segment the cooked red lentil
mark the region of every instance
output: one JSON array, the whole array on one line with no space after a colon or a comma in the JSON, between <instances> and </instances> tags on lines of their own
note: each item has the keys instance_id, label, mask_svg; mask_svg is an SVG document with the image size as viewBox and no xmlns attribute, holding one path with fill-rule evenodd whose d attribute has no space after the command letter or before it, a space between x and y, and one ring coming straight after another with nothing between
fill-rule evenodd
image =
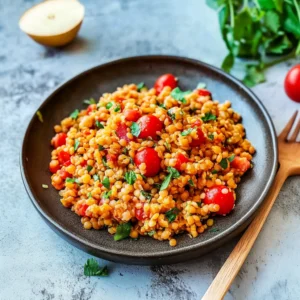
<instances>
[{"instance_id":1,"label":"cooked red lentil","mask_svg":"<svg viewBox=\"0 0 300 300\"><path fill-rule=\"evenodd\" d=\"M244 128L240 121L240 116L232 109L229 101L221 103L212 100L210 91L200 87L192 91L181 91L174 76L169 73L160 77L153 88L149 89L142 84L125 85L114 92L103 94L97 103L93 99L85 100L89 105L86 110L77 110L54 127L56 134L51 142L54 148L52 152L50 166L52 184L59 192L62 204L80 216L84 229L99 229L106 227L116 241L127 237L136 238L142 235L148 235L158 240L168 240L171 247L176 245L176 234L186 232L192 237L196 237L214 224L213 215L227 215L234 207L236 195L235 190L243 175L251 166L252 155L256 150L246 138Z\"/></svg>"}]
</instances>

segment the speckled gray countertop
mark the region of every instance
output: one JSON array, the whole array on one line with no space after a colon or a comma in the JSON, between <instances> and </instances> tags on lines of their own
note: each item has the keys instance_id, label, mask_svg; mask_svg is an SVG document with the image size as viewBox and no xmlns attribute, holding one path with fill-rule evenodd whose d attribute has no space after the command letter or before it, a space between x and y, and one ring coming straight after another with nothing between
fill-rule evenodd
<instances>
[{"instance_id":1,"label":"speckled gray countertop","mask_svg":"<svg viewBox=\"0 0 300 300\"><path fill-rule=\"evenodd\" d=\"M200 299L232 249L235 241L195 261L170 266L144 267L122 265L99 260L103 264L107 264L112 272L108 278L90 278L83 276L83 266L89 255L75 248L56 235L43 221L31 204L22 183L19 170L19 155L22 137L29 120L44 98L58 85L80 72L93 66L122 57L146 54L170 54L191 57L219 66L226 50L219 33L216 14L204 5L204 0L151 0L85 0L86 14L78 40L62 50L47 49L35 44L18 29L18 20L23 11L33 5L37 1L23 0L0 0L0 134L1 138L0 151L1 155L0 200L1 209L0 226L0 300L35 299L72 299L76 300L109 299ZM283 187L269 218L252 251L225 299L300 299L299 247L300 205L299 201L300 187L299 176L289 179ZM273 67L268 73L268 82L253 89L269 110L277 131L281 130L293 111L300 106L288 100L283 90L283 79L288 69L295 61Z\"/></svg>"}]
</instances>

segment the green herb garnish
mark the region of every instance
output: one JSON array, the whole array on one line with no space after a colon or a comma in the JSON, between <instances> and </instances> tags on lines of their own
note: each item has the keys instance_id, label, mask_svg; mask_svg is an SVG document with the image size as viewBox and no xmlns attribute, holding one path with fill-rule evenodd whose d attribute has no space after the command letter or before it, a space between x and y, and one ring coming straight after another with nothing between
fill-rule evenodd
<instances>
[{"instance_id":1,"label":"green herb garnish","mask_svg":"<svg viewBox=\"0 0 300 300\"><path fill-rule=\"evenodd\" d=\"M197 86L197 89L205 89L207 85L205 83L201 82L199 82Z\"/></svg>"},{"instance_id":2,"label":"green herb garnish","mask_svg":"<svg viewBox=\"0 0 300 300\"><path fill-rule=\"evenodd\" d=\"M234 160L235 156L235 154L231 155L229 158L228 156L228 161L231 162Z\"/></svg>"},{"instance_id":3,"label":"green herb garnish","mask_svg":"<svg viewBox=\"0 0 300 300\"><path fill-rule=\"evenodd\" d=\"M208 138L211 140L214 140L214 135L212 134L208 134Z\"/></svg>"},{"instance_id":4,"label":"green herb garnish","mask_svg":"<svg viewBox=\"0 0 300 300\"><path fill-rule=\"evenodd\" d=\"M114 104L113 102L108 102L110 103L106 104L106 109L110 109Z\"/></svg>"},{"instance_id":5,"label":"green herb garnish","mask_svg":"<svg viewBox=\"0 0 300 300\"><path fill-rule=\"evenodd\" d=\"M109 199L112 193L111 189L110 191L107 191L103 193L103 198L105 199Z\"/></svg>"},{"instance_id":6,"label":"green herb garnish","mask_svg":"<svg viewBox=\"0 0 300 300\"><path fill-rule=\"evenodd\" d=\"M79 114L79 110L77 109L73 111L70 115L71 118L75 120L78 118Z\"/></svg>"},{"instance_id":7,"label":"green herb garnish","mask_svg":"<svg viewBox=\"0 0 300 300\"><path fill-rule=\"evenodd\" d=\"M124 177L128 184L133 185L135 182L137 178L135 173L133 171L129 171L127 172L126 172Z\"/></svg>"},{"instance_id":8,"label":"green herb garnish","mask_svg":"<svg viewBox=\"0 0 300 300\"><path fill-rule=\"evenodd\" d=\"M152 237L156 232L157 231L153 230L147 233L147 234Z\"/></svg>"},{"instance_id":9,"label":"green herb garnish","mask_svg":"<svg viewBox=\"0 0 300 300\"><path fill-rule=\"evenodd\" d=\"M70 177L66 178L66 182L69 183L74 183L75 181L75 179L73 178L68 178Z\"/></svg>"},{"instance_id":10,"label":"green herb garnish","mask_svg":"<svg viewBox=\"0 0 300 300\"><path fill-rule=\"evenodd\" d=\"M87 194L88 198L92 198L92 193L90 192Z\"/></svg>"},{"instance_id":11,"label":"green herb garnish","mask_svg":"<svg viewBox=\"0 0 300 300\"><path fill-rule=\"evenodd\" d=\"M84 275L87 276L108 276L108 270L107 266L100 268L97 262L97 261L93 258L90 259L89 258L84 266Z\"/></svg>"},{"instance_id":12,"label":"green herb garnish","mask_svg":"<svg viewBox=\"0 0 300 300\"><path fill-rule=\"evenodd\" d=\"M37 116L40 122L43 123L43 117L42 113L38 110L36 113Z\"/></svg>"},{"instance_id":13,"label":"green herb garnish","mask_svg":"<svg viewBox=\"0 0 300 300\"><path fill-rule=\"evenodd\" d=\"M74 148L74 149L76 152L78 148L80 144L80 143L78 139L75 139Z\"/></svg>"},{"instance_id":14,"label":"green herb garnish","mask_svg":"<svg viewBox=\"0 0 300 300\"><path fill-rule=\"evenodd\" d=\"M97 128L102 129L104 128L104 125L98 120L96 120L95 124Z\"/></svg>"},{"instance_id":15,"label":"green herb garnish","mask_svg":"<svg viewBox=\"0 0 300 300\"><path fill-rule=\"evenodd\" d=\"M145 197L145 199L150 201L152 198L152 197L151 193L147 192L143 190L141 190L141 194Z\"/></svg>"},{"instance_id":16,"label":"green herb garnish","mask_svg":"<svg viewBox=\"0 0 300 300\"><path fill-rule=\"evenodd\" d=\"M101 145L99 145L98 148L99 151L103 151L105 148Z\"/></svg>"},{"instance_id":17,"label":"green herb garnish","mask_svg":"<svg viewBox=\"0 0 300 300\"><path fill-rule=\"evenodd\" d=\"M188 182L191 187L194 187L195 186L193 181L190 179L189 178Z\"/></svg>"},{"instance_id":18,"label":"green herb garnish","mask_svg":"<svg viewBox=\"0 0 300 300\"><path fill-rule=\"evenodd\" d=\"M171 98L172 97L176 100L182 102L184 105L186 102L185 96L186 96L192 93L193 92L189 90L184 92L185 91L180 91L182 90L178 87L176 87L176 88L172 90L171 94Z\"/></svg>"},{"instance_id":19,"label":"green herb garnish","mask_svg":"<svg viewBox=\"0 0 300 300\"><path fill-rule=\"evenodd\" d=\"M181 131L181 136L186 136L190 134L194 129L195 131L195 128L188 128L188 129L183 131L182 133Z\"/></svg>"},{"instance_id":20,"label":"green herb garnish","mask_svg":"<svg viewBox=\"0 0 300 300\"><path fill-rule=\"evenodd\" d=\"M160 190L160 191L164 190L169 186L171 179L177 178L180 177L180 173L174 168L172 167L168 167L167 169L169 173L165 178L161 185Z\"/></svg>"},{"instance_id":21,"label":"green herb garnish","mask_svg":"<svg viewBox=\"0 0 300 300\"><path fill-rule=\"evenodd\" d=\"M172 109L169 109L167 112L168 115L171 119L172 120L174 121L176 118L175 113L172 112Z\"/></svg>"},{"instance_id":22,"label":"green herb garnish","mask_svg":"<svg viewBox=\"0 0 300 300\"><path fill-rule=\"evenodd\" d=\"M110 182L108 177L104 177L103 181L102 182L103 186L108 189L110 188Z\"/></svg>"},{"instance_id":23,"label":"green herb garnish","mask_svg":"<svg viewBox=\"0 0 300 300\"><path fill-rule=\"evenodd\" d=\"M176 207L175 207L171 209L166 212L165 215L168 220L170 223L173 222L176 218L179 212L179 209Z\"/></svg>"},{"instance_id":24,"label":"green herb garnish","mask_svg":"<svg viewBox=\"0 0 300 300\"><path fill-rule=\"evenodd\" d=\"M94 174L93 177L94 181L99 181L100 179L98 175L96 174Z\"/></svg>"},{"instance_id":25,"label":"green herb garnish","mask_svg":"<svg viewBox=\"0 0 300 300\"><path fill-rule=\"evenodd\" d=\"M128 149L126 147L122 149L122 153L126 155L127 153L128 155Z\"/></svg>"},{"instance_id":26,"label":"green herb garnish","mask_svg":"<svg viewBox=\"0 0 300 300\"><path fill-rule=\"evenodd\" d=\"M110 169L110 167L107 163L107 159L105 155L103 158L102 156L102 162L105 167L109 169Z\"/></svg>"},{"instance_id":27,"label":"green herb garnish","mask_svg":"<svg viewBox=\"0 0 300 300\"><path fill-rule=\"evenodd\" d=\"M137 86L137 91L140 92L145 86L144 82L140 82Z\"/></svg>"},{"instance_id":28,"label":"green herb garnish","mask_svg":"<svg viewBox=\"0 0 300 300\"><path fill-rule=\"evenodd\" d=\"M218 172L218 171L214 169L214 170L211 171L212 174L217 174Z\"/></svg>"},{"instance_id":29,"label":"green herb garnish","mask_svg":"<svg viewBox=\"0 0 300 300\"><path fill-rule=\"evenodd\" d=\"M159 183L154 183L153 185L156 189L160 189L161 188L161 184Z\"/></svg>"},{"instance_id":30,"label":"green herb garnish","mask_svg":"<svg viewBox=\"0 0 300 300\"><path fill-rule=\"evenodd\" d=\"M87 99L83 100L83 103L88 105L95 104L96 104L96 102L94 98L89 98L91 99Z\"/></svg>"},{"instance_id":31,"label":"green herb garnish","mask_svg":"<svg viewBox=\"0 0 300 300\"><path fill-rule=\"evenodd\" d=\"M132 125L130 127L131 132L133 136L138 137L141 131L140 127L139 126L136 122L132 122Z\"/></svg>"},{"instance_id":32,"label":"green herb garnish","mask_svg":"<svg viewBox=\"0 0 300 300\"><path fill-rule=\"evenodd\" d=\"M212 120L216 120L217 118L216 116L209 112L207 113L205 113L204 117L200 118L205 122L207 122Z\"/></svg>"},{"instance_id":33,"label":"green herb garnish","mask_svg":"<svg viewBox=\"0 0 300 300\"><path fill-rule=\"evenodd\" d=\"M169 143L168 142L164 142L166 143L164 144L167 150L170 151L171 149L171 147Z\"/></svg>"},{"instance_id":34,"label":"green herb garnish","mask_svg":"<svg viewBox=\"0 0 300 300\"><path fill-rule=\"evenodd\" d=\"M228 160L225 158L224 158L220 161L219 165L220 163L220 165L223 169L227 169L228 165Z\"/></svg>"},{"instance_id":35,"label":"green herb garnish","mask_svg":"<svg viewBox=\"0 0 300 300\"><path fill-rule=\"evenodd\" d=\"M130 222L126 223L120 224L117 226L116 232L114 236L114 240L117 241L127 238L130 234L130 233L132 226Z\"/></svg>"},{"instance_id":36,"label":"green herb garnish","mask_svg":"<svg viewBox=\"0 0 300 300\"><path fill-rule=\"evenodd\" d=\"M114 110L114 112L119 112L121 110L120 106L117 106Z\"/></svg>"},{"instance_id":37,"label":"green herb garnish","mask_svg":"<svg viewBox=\"0 0 300 300\"><path fill-rule=\"evenodd\" d=\"M87 165L87 171L90 172L93 168L93 166Z\"/></svg>"},{"instance_id":38,"label":"green herb garnish","mask_svg":"<svg viewBox=\"0 0 300 300\"><path fill-rule=\"evenodd\" d=\"M165 105L162 103L163 104L158 104L158 106L166 110L167 109Z\"/></svg>"}]
</instances>

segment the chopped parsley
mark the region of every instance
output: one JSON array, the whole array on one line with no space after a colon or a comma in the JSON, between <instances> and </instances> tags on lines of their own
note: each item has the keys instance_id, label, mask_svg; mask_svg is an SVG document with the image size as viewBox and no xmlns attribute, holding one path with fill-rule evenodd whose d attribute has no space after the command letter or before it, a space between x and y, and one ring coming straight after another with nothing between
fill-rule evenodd
<instances>
[{"instance_id":1,"label":"chopped parsley","mask_svg":"<svg viewBox=\"0 0 300 300\"><path fill-rule=\"evenodd\" d=\"M108 189L110 188L110 182L108 177L104 177L103 181L102 182L103 186Z\"/></svg>"},{"instance_id":2,"label":"chopped parsley","mask_svg":"<svg viewBox=\"0 0 300 300\"><path fill-rule=\"evenodd\" d=\"M104 125L98 120L96 120L95 124L97 128L102 129L104 128Z\"/></svg>"},{"instance_id":3,"label":"chopped parsley","mask_svg":"<svg viewBox=\"0 0 300 300\"><path fill-rule=\"evenodd\" d=\"M88 198L92 198L92 193L90 192L87 194Z\"/></svg>"},{"instance_id":4,"label":"chopped parsley","mask_svg":"<svg viewBox=\"0 0 300 300\"><path fill-rule=\"evenodd\" d=\"M93 177L94 181L99 181L100 179L98 175L96 174L94 174Z\"/></svg>"},{"instance_id":5,"label":"chopped parsley","mask_svg":"<svg viewBox=\"0 0 300 300\"><path fill-rule=\"evenodd\" d=\"M164 142L166 143L164 144L167 150L170 151L171 149L171 147L169 143L168 142Z\"/></svg>"},{"instance_id":6,"label":"chopped parsley","mask_svg":"<svg viewBox=\"0 0 300 300\"><path fill-rule=\"evenodd\" d=\"M228 160L225 158L224 158L220 161L219 165L220 163L220 165L223 169L227 169L228 165Z\"/></svg>"},{"instance_id":7,"label":"chopped parsley","mask_svg":"<svg viewBox=\"0 0 300 300\"><path fill-rule=\"evenodd\" d=\"M102 162L105 167L109 169L110 169L110 167L107 163L107 159L104 155L104 157L102 157Z\"/></svg>"},{"instance_id":8,"label":"chopped parsley","mask_svg":"<svg viewBox=\"0 0 300 300\"><path fill-rule=\"evenodd\" d=\"M77 109L73 111L70 115L71 118L75 120L78 118L79 114L79 110Z\"/></svg>"},{"instance_id":9,"label":"chopped parsley","mask_svg":"<svg viewBox=\"0 0 300 300\"><path fill-rule=\"evenodd\" d=\"M113 102L108 102L110 103L106 104L106 109L110 109L114 104Z\"/></svg>"},{"instance_id":10,"label":"chopped parsley","mask_svg":"<svg viewBox=\"0 0 300 300\"><path fill-rule=\"evenodd\" d=\"M169 186L171 179L172 179L180 177L180 173L174 168L172 167L168 167L167 169L169 173L165 178L161 185L160 190L160 191L164 190Z\"/></svg>"},{"instance_id":11,"label":"chopped parsley","mask_svg":"<svg viewBox=\"0 0 300 300\"><path fill-rule=\"evenodd\" d=\"M183 131L182 133L181 131L181 136L186 136L190 134L194 129L195 131L195 128L188 128L188 129Z\"/></svg>"},{"instance_id":12,"label":"chopped parsley","mask_svg":"<svg viewBox=\"0 0 300 300\"><path fill-rule=\"evenodd\" d=\"M127 153L128 155L128 150L125 146L125 148L123 148L122 153L126 155Z\"/></svg>"},{"instance_id":13,"label":"chopped parsley","mask_svg":"<svg viewBox=\"0 0 300 300\"><path fill-rule=\"evenodd\" d=\"M73 178L68 178L70 177L66 178L66 182L69 183L74 183L75 181L75 179Z\"/></svg>"},{"instance_id":14,"label":"chopped parsley","mask_svg":"<svg viewBox=\"0 0 300 300\"><path fill-rule=\"evenodd\" d=\"M103 198L105 199L109 199L112 193L111 189L110 191L107 191L103 193Z\"/></svg>"},{"instance_id":15,"label":"chopped parsley","mask_svg":"<svg viewBox=\"0 0 300 300\"><path fill-rule=\"evenodd\" d=\"M195 186L193 181L190 179L189 178L188 182L191 187L194 187Z\"/></svg>"},{"instance_id":16,"label":"chopped parsley","mask_svg":"<svg viewBox=\"0 0 300 300\"><path fill-rule=\"evenodd\" d=\"M189 95L192 91L189 90L184 92L185 91L180 91L182 90L178 87L176 87L176 88L172 90L171 94L171 98L172 97L176 100L183 103L184 105L186 102L185 96Z\"/></svg>"},{"instance_id":17,"label":"chopped parsley","mask_svg":"<svg viewBox=\"0 0 300 300\"><path fill-rule=\"evenodd\" d=\"M124 177L128 184L133 185L135 182L137 178L135 173L133 171L129 171L127 172L126 172Z\"/></svg>"},{"instance_id":18,"label":"chopped parsley","mask_svg":"<svg viewBox=\"0 0 300 300\"><path fill-rule=\"evenodd\" d=\"M211 171L212 174L217 174L218 172L218 171L214 169L214 170Z\"/></svg>"},{"instance_id":19,"label":"chopped parsley","mask_svg":"<svg viewBox=\"0 0 300 300\"><path fill-rule=\"evenodd\" d=\"M168 220L170 223L173 222L176 218L179 212L179 209L176 207L175 207L171 209L166 212L165 215Z\"/></svg>"},{"instance_id":20,"label":"chopped parsley","mask_svg":"<svg viewBox=\"0 0 300 300\"><path fill-rule=\"evenodd\" d=\"M42 113L38 110L36 113L37 116L40 122L43 123L43 117Z\"/></svg>"},{"instance_id":21,"label":"chopped parsley","mask_svg":"<svg viewBox=\"0 0 300 300\"><path fill-rule=\"evenodd\" d=\"M201 82L199 82L197 86L197 89L205 89L207 85L205 83Z\"/></svg>"},{"instance_id":22,"label":"chopped parsley","mask_svg":"<svg viewBox=\"0 0 300 300\"><path fill-rule=\"evenodd\" d=\"M149 202L152 198L152 197L151 193L147 192L143 190L141 190L141 194L147 199L145 200L149 200Z\"/></svg>"},{"instance_id":23,"label":"chopped parsley","mask_svg":"<svg viewBox=\"0 0 300 300\"><path fill-rule=\"evenodd\" d=\"M76 152L78 148L80 143L78 139L75 139L74 148L74 149Z\"/></svg>"},{"instance_id":24,"label":"chopped parsley","mask_svg":"<svg viewBox=\"0 0 300 300\"><path fill-rule=\"evenodd\" d=\"M93 258L90 259L89 258L84 266L84 275L87 276L108 276L108 270L107 266L100 268L97 262L97 261Z\"/></svg>"},{"instance_id":25,"label":"chopped parsley","mask_svg":"<svg viewBox=\"0 0 300 300\"><path fill-rule=\"evenodd\" d=\"M235 154L231 155L229 158L228 156L228 161L231 162L234 160L235 156Z\"/></svg>"},{"instance_id":26,"label":"chopped parsley","mask_svg":"<svg viewBox=\"0 0 300 300\"><path fill-rule=\"evenodd\" d=\"M93 168L93 166L87 165L87 171L90 172Z\"/></svg>"},{"instance_id":27,"label":"chopped parsley","mask_svg":"<svg viewBox=\"0 0 300 300\"><path fill-rule=\"evenodd\" d=\"M208 138L211 140L214 140L214 135L212 134L208 134Z\"/></svg>"},{"instance_id":28,"label":"chopped parsley","mask_svg":"<svg viewBox=\"0 0 300 300\"><path fill-rule=\"evenodd\" d=\"M140 82L137 86L137 91L139 92L145 87L145 83L144 82Z\"/></svg>"},{"instance_id":29,"label":"chopped parsley","mask_svg":"<svg viewBox=\"0 0 300 300\"><path fill-rule=\"evenodd\" d=\"M132 226L130 222L127 223L119 224L116 229L116 232L114 236L114 240L117 241L127 238L130 234L130 233Z\"/></svg>"},{"instance_id":30,"label":"chopped parsley","mask_svg":"<svg viewBox=\"0 0 300 300\"><path fill-rule=\"evenodd\" d=\"M98 148L99 151L101 151L105 149L102 145L99 145Z\"/></svg>"},{"instance_id":31,"label":"chopped parsley","mask_svg":"<svg viewBox=\"0 0 300 300\"><path fill-rule=\"evenodd\" d=\"M147 234L152 237L156 232L157 231L153 230L147 233Z\"/></svg>"},{"instance_id":32,"label":"chopped parsley","mask_svg":"<svg viewBox=\"0 0 300 300\"><path fill-rule=\"evenodd\" d=\"M161 184L159 183L154 183L153 185L156 189L160 189L161 188Z\"/></svg>"},{"instance_id":33,"label":"chopped parsley","mask_svg":"<svg viewBox=\"0 0 300 300\"><path fill-rule=\"evenodd\" d=\"M170 109L167 111L168 116L172 119L170 120L173 120L173 122L176 118L175 113L171 112L174 110Z\"/></svg>"},{"instance_id":34,"label":"chopped parsley","mask_svg":"<svg viewBox=\"0 0 300 300\"><path fill-rule=\"evenodd\" d=\"M91 99L87 99L83 100L83 103L88 105L95 104L96 104L96 102L94 98L89 98Z\"/></svg>"},{"instance_id":35,"label":"chopped parsley","mask_svg":"<svg viewBox=\"0 0 300 300\"><path fill-rule=\"evenodd\" d=\"M136 122L132 122L132 125L130 127L131 132L133 136L138 137L141 131L140 127L139 126Z\"/></svg>"},{"instance_id":36,"label":"chopped parsley","mask_svg":"<svg viewBox=\"0 0 300 300\"><path fill-rule=\"evenodd\" d=\"M117 106L114 110L114 112L119 112L121 110L120 106Z\"/></svg>"},{"instance_id":37,"label":"chopped parsley","mask_svg":"<svg viewBox=\"0 0 300 300\"><path fill-rule=\"evenodd\" d=\"M204 117L200 118L205 122L207 122L212 120L216 120L217 118L215 115L210 112L206 113L205 113Z\"/></svg>"},{"instance_id":38,"label":"chopped parsley","mask_svg":"<svg viewBox=\"0 0 300 300\"><path fill-rule=\"evenodd\" d=\"M158 104L158 106L166 110L167 109L165 105L164 104L163 102L162 104Z\"/></svg>"}]
</instances>

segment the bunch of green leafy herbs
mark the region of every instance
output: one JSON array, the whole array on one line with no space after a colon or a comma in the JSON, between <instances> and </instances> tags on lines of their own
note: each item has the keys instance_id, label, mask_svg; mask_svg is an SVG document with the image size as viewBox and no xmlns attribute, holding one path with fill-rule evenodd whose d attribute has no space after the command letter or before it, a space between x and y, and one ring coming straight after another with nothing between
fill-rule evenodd
<instances>
[{"instance_id":1,"label":"bunch of green leafy herbs","mask_svg":"<svg viewBox=\"0 0 300 300\"><path fill-rule=\"evenodd\" d=\"M237 57L242 58L252 58L256 63L246 65L245 76L243 81L247 86L252 87L266 80L264 72L269 67L286 60L300 55L300 0L206 0L207 5L218 11L219 22L222 36L229 51L222 64L222 68L227 72L231 70Z\"/></svg>"}]
</instances>

